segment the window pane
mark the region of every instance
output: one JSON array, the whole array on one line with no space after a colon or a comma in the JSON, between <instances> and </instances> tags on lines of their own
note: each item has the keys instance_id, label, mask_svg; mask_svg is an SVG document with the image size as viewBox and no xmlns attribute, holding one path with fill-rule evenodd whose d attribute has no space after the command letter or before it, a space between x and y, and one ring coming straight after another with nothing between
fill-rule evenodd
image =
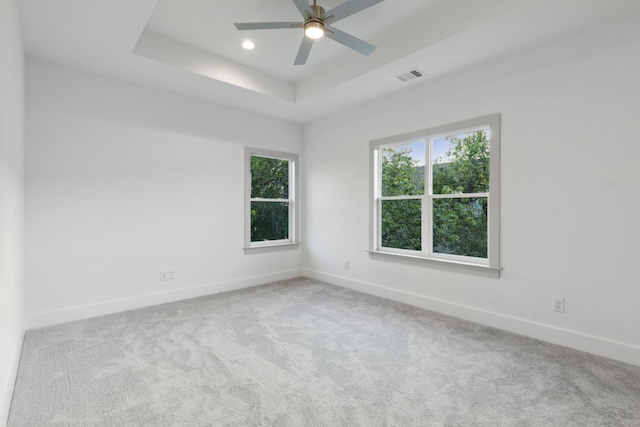
<instances>
[{"instance_id":1,"label":"window pane","mask_svg":"<svg viewBox=\"0 0 640 427\"><path fill-rule=\"evenodd\" d=\"M487 206L488 198L477 198L433 199L433 252L437 253L484 258L487 258Z\"/></svg>"},{"instance_id":2,"label":"window pane","mask_svg":"<svg viewBox=\"0 0 640 427\"><path fill-rule=\"evenodd\" d=\"M251 156L251 198L266 198L289 199L289 160L269 158L257 156Z\"/></svg>"},{"instance_id":3,"label":"window pane","mask_svg":"<svg viewBox=\"0 0 640 427\"><path fill-rule=\"evenodd\" d=\"M432 170L433 194L481 193L489 191L489 148L488 129L465 134L460 134L431 140L433 157Z\"/></svg>"},{"instance_id":4,"label":"window pane","mask_svg":"<svg viewBox=\"0 0 640 427\"><path fill-rule=\"evenodd\" d=\"M422 141L409 144L398 145L391 147L386 147L381 149L382 161L382 196L419 195L424 194L425 158L426 142Z\"/></svg>"},{"instance_id":5,"label":"window pane","mask_svg":"<svg viewBox=\"0 0 640 427\"><path fill-rule=\"evenodd\" d=\"M251 242L274 240L285 240L289 238L289 203L283 202L257 202L253 201L251 204Z\"/></svg>"},{"instance_id":6,"label":"window pane","mask_svg":"<svg viewBox=\"0 0 640 427\"><path fill-rule=\"evenodd\" d=\"M408 200L383 200L381 211L382 220L381 229L382 247L392 248L414 250L421 250L421 199L410 199Z\"/></svg>"}]
</instances>

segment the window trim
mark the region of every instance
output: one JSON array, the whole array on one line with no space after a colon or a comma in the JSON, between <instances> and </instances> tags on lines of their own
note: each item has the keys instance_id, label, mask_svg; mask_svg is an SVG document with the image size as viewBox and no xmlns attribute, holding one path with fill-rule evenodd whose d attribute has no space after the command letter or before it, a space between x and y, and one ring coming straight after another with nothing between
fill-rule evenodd
<instances>
[{"instance_id":1,"label":"window trim","mask_svg":"<svg viewBox=\"0 0 640 427\"><path fill-rule=\"evenodd\" d=\"M245 147L245 242L243 250L247 253L259 253L287 249L295 249L299 247L298 233L299 213L298 201L299 199L299 158L298 154L250 147ZM251 238L251 157L256 156L289 161L289 199L265 199L261 201L276 202L289 202L289 238L281 240L252 242Z\"/></svg>"},{"instance_id":2,"label":"window trim","mask_svg":"<svg viewBox=\"0 0 640 427\"><path fill-rule=\"evenodd\" d=\"M500 159L500 113L485 116L370 141L370 154L369 158L370 172L370 207L369 248L368 252L372 255L382 255L386 258L412 260L445 266L450 265L460 266L467 270L488 272L492 271L499 275L500 269ZM477 129L482 127L489 127L491 134L490 146L488 212L487 223L488 255L486 260L477 258L442 254L435 256L429 256L421 252L390 248L382 248L380 232L381 220L381 196L380 192L382 186L380 149L386 146L419 140L425 140L429 151L429 140L439 136L448 135ZM423 202L422 216L423 226L423 240L426 244L431 245L430 239L424 240L426 234L432 236L432 232L426 232L424 224L433 226L430 216L431 209L427 209ZM420 197L432 204L433 195L427 195L428 191L425 187L425 195ZM429 170L431 170L431 154L428 155Z\"/></svg>"}]
</instances>

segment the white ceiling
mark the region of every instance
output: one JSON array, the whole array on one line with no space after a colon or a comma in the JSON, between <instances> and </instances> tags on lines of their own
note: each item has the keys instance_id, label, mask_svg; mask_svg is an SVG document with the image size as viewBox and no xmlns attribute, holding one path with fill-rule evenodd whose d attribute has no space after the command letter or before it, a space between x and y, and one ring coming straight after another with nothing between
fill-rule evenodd
<instances>
[{"instance_id":1,"label":"white ceiling","mask_svg":"<svg viewBox=\"0 0 640 427\"><path fill-rule=\"evenodd\" d=\"M405 89L490 59L502 57L572 33L640 13L640 0L386 0L335 24L338 28L379 47L368 58L326 38L315 42L306 65L292 66L302 38L301 29L238 31L233 22L280 21L302 21L301 16L291 0L19 0L26 51L28 55L150 86L164 89L292 121L304 123L391 92ZM394 75L418 67L426 77L407 83L399 82ZM319 4L328 10L345 0L319 0ZM242 49L241 42L251 39L257 47L251 51Z\"/></svg>"},{"instance_id":2,"label":"white ceiling","mask_svg":"<svg viewBox=\"0 0 640 427\"><path fill-rule=\"evenodd\" d=\"M233 26L233 22L266 22L281 21L302 22L303 18L291 0L237 0L225 2L224 13L220 13L221 2L209 0L159 0L157 6L146 25L147 29L284 79L295 82L302 81L316 70L328 66L338 57L352 54L349 50L336 42L324 38L315 43L307 63L303 66L293 66L294 59L303 37L301 29L239 31ZM365 40L379 39L404 25L415 22L415 16L423 16L444 0L386 0L336 23L336 27ZM319 4L328 11L346 0L320 0ZM258 47L250 52L241 48L241 42L248 39L253 41Z\"/></svg>"}]
</instances>

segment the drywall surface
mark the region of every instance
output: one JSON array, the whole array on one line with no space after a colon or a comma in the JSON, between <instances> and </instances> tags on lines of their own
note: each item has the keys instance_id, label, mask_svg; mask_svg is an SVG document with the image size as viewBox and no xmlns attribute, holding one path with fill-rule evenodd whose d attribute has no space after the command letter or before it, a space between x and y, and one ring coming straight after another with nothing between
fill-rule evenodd
<instances>
[{"instance_id":1,"label":"drywall surface","mask_svg":"<svg viewBox=\"0 0 640 427\"><path fill-rule=\"evenodd\" d=\"M24 126L25 121L24 102L24 55L17 9L17 2L13 0L0 0L0 344L0 425L4 424L7 418L23 335L24 225Z\"/></svg>"},{"instance_id":2,"label":"drywall surface","mask_svg":"<svg viewBox=\"0 0 640 427\"><path fill-rule=\"evenodd\" d=\"M488 58L485 64L436 80L406 84L408 90L305 126L305 156L309 160L304 171L305 219L304 273L310 276L437 310L640 365L640 285L637 267L640 241L638 185L640 181L638 127L640 112L640 27L637 16L503 58ZM443 267L381 259L366 254L369 243L369 141L494 113L501 113L501 278L489 277ZM553 312L551 306L552 296L565 298L565 313ZM351 268L345 270L343 260L349 259Z\"/></svg>"},{"instance_id":3,"label":"drywall surface","mask_svg":"<svg viewBox=\"0 0 640 427\"><path fill-rule=\"evenodd\" d=\"M247 255L242 250L244 243L244 146L252 146L299 153L302 145L302 126L245 112L29 58L27 62L26 241L26 310L28 328L186 298L300 275L301 253L299 249ZM171 269L175 272L175 278L161 282L159 273Z\"/></svg>"}]
</instances>

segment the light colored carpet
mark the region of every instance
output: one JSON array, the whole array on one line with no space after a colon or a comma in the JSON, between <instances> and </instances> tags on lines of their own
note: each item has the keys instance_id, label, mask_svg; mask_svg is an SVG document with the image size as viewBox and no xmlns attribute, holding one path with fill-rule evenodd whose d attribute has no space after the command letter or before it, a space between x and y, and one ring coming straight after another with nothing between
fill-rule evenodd
<instances>
[{"instance_id":1,"label":"light colored carpet","mask_svg":"<svg viewBox=\"0 0 640 427\"><path fill-rule=\"evenodd\" d=\"M527 338L308 279L304 278L29 331L26 336L8 426L466 426L640 426L640 368Z\"/></svg>"}]
</instances>

